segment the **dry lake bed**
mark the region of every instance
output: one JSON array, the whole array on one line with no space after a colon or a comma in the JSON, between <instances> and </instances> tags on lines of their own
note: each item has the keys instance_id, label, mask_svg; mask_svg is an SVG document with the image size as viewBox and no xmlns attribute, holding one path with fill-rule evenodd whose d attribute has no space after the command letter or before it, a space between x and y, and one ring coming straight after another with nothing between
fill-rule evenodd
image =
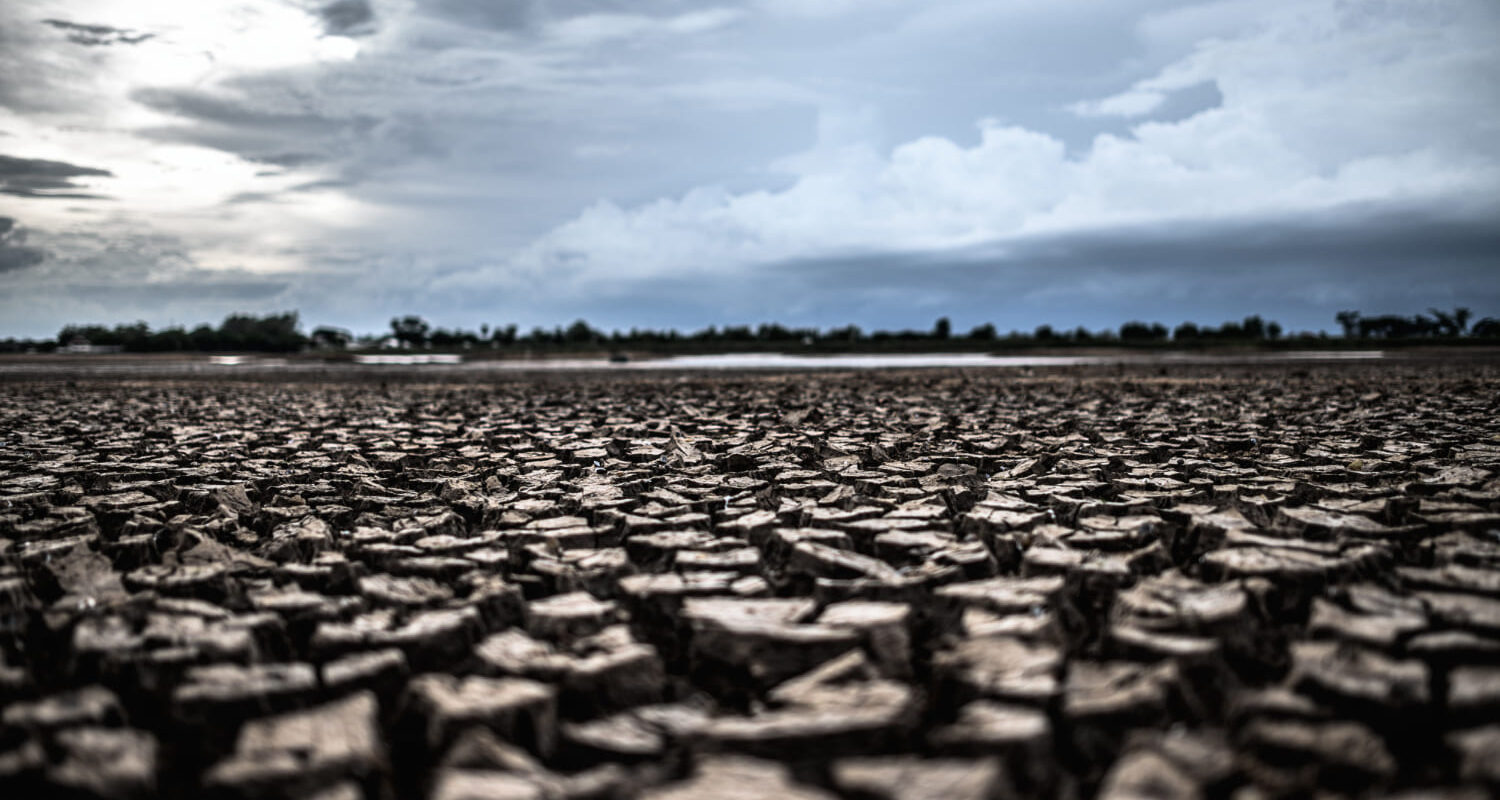
<instances>
[{"instance_id":1,"label":"dry lake bed","mask_svg":"<svg viewBox=\"0 0 1500 800\"><path fill-rule=\"evenodd\" d=\"M1500 787L1500 361L1407 358L1394 361L779 372L357 373L248 376L22 373L0 382L0 792L4 797L629 798L1078 798L1485 797Z\"/></svg>"}]
</instances>

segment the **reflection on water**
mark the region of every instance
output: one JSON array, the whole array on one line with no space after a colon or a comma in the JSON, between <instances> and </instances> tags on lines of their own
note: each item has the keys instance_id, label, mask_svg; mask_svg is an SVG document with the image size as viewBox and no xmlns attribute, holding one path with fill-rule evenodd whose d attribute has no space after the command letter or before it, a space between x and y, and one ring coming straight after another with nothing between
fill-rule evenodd
<instances>
[{"instance_id":1,"label":"reflection on water","mask_svg":"<svg viewBox=\"0 0 1500 800\"><path fill-rule=\"evenodd\" d=\"M151 357L119 358L67 357L38 361L0 361L0 374L111 374L134 375L213 374L231 376L248 372L357 374L392 370L449 373L589 371L718 370L965 368L1006 368L1175 364L1223 365L1309 361L1366 361L1386 358L1384 351L1295 351L1268 353L1192 353L1180 352L1100 354L1071 356L934 353L924 354L855 354L818 356L760 353L679 356L617 363L603 358L573 359L466 359L456 354L356 355L353 361L338 360L267 358L253 356Z\"/></svg>"},{"instance_id":2,"label":"reflection on water","mask_svg":"<svg viewBox=\"0 0 1500 800\"><path fill-rule=\"evenodd\" d=\"M659 361L641 362L634 365L641 368L727 369L813 368L856 369L946 367L1039 367L1163 363L1239 363L1243 361L1257 361L1379 359L1385 355L1380 351L1327 352L1319 351L1304 352L1228 354L1205 355L1176 352L1148 354L1122 354L1059 356L1034 355L1004 356L985 354L859 354L824 356L806 356L771 353L750 353L675 357Z\"/></svg>"},{"instance_id":3,"label":"reflection on water","mask_svg":"<svg viewBox=\"0 0 1500 800\"><path fill-rule=\"evenodd\" d=\"M368 365L388 365L403 366L426 365L454 365L462 363L463 357L457 354L392 355L369 355L361 354L354 357L355 364Z\"/></svg>"}]
</instances>

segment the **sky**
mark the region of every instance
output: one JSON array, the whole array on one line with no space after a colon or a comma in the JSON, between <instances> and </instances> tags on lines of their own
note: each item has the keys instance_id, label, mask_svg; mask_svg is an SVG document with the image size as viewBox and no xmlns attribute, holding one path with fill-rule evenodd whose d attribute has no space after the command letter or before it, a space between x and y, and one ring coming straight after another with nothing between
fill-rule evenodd
<instances>
[{"instance_id":1,"label":"sky","mask_svg":"<svg viewBox=\"0 0 1500 800\"><path fill-rule=\"evenodd\" d=\"M580 317L605 330L762 323L920 330L947 315L956 331L990 321L1001 330L1116 326L1128 320L1214 324L1258 313L1292 330L1335 330L1338 310L1407 314L1466 306L1478 317L1500 315L1500 10L1495 0L723 0L152 0L7 0L0 4L0 336L52 336L66 323L214 324L228 314L299 310L305 323L377 332L395 315L420 314L439 327L565 325Z\"/></svg>"}]
</instances>

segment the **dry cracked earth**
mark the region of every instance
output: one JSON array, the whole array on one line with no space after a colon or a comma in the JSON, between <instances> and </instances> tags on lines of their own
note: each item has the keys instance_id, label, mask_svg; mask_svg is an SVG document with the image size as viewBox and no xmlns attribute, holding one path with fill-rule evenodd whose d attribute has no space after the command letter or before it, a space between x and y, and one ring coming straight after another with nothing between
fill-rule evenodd
<instances>
[{"instance_id":1,"label":"dry cracked earth","mask_svg":"<svg viewBox=\"0 0 1500 800\"><path fill-rule=\"evenodd\" d=\"M1151 373L950 371L844 374L513 378L488 384L85 381L0 383L0 794L5 797L628 798L1074 798L1491 797L1500 777L1500 368L1401 365Z\"/></svg>"}]
</instances>

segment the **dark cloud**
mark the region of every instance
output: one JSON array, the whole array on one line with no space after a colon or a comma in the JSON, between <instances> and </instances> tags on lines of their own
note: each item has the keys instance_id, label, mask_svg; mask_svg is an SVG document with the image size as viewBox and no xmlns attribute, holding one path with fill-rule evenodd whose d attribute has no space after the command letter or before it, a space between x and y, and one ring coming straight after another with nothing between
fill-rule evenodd
<instances>
[{"instance_id":1,"label":"dark cloud","mask_svg":"<svg viewBox=\"0 0 1500 800\"><path fill-rule=\"evenodd\" d=\"M510 31L527 27L536 17L535 3L530 0L429 0L423 4L423 10L436 17L448 19L469 26Z\"/></svg>"},{"instance_id":2,"label":"dark cloud","mask_svg":"<svg viewBox=\"0 0 1500 800\"><path fill-rule=\"evenodd\" d=\"M1157 122L1177 122L1209 109L1220 107L1223 103L1223 94L1216 82L1209 81L1180 89L1168 94L1162 104L1149 115L1149 120Z\"/></svg>"},{"instance_id":3,"label":"dark cloud","mask_svg":"<svg viewBox=\"0 0 1500 800\"><path fill-rule=\"evenodd\" d=\"M100 195L75 190L83 188L73 180L80 177L112 177L112 173L106 170L79 166L64 162L35 159L27 159L0 155L0 193L25 197L46 198L100 199Z\"/></svg>"},{"instance_id":4,"label":"dark cloud","mask_svg":"<svg viewBox=\"0 0 1500 800\"><path fill-rule=\"evenodd\" d=\"M80 24L57 19L45 19L41 22L64 32L68 40L74 43L87 46L104 46L120 44L130 45L138 44L154 37L153 33L140 33L125 29L102 25Z\"/></svg>"},{"instance_id":5,"label":"dark cloud","mask_svg":"<svg viewBox=\"0 0 1500 800\"><path fill-rule=\"evenodd\" d=\"M692 5L673 0L425 0L421 8L427 14L469 26L504 31L517 31L534 27L549 20L559 20L594 14L639 15L661 17L693 11Z\"/></svg>"},{"instance_id":6,"label":"dark cloud","mask_svg":"<svg viewBox=\"0 0 1500 800\"><path fill-rule=\"evenodd\" d=\"M355 185L353 182L344 180L331 180L325 180L311 181L295 185L290 187L290 191L297 192L311 192L322 191L332 189L338 189L349 188Z\"/></svg>"},{"instance_id":7,"label":"dark cloud","mask_svg":"<svg viewBox=\"0 0 1500 800\"><path fill-rule=\"evenodd\" d=\"M321 7L318 12L325 22L325 32L331 35L352 36L369 35L375 31L375 15L367 0L337 0Z\"/></svg>"},{"instance_id":8,"label":"dark cloud","mask_svg":"<svg viewBox=\"0 0 1500 800\"><path fill-rule=\"evenodd\" d=\"M224 205L234 205L250 203L273 202L278 202L288 193L300 193L315 192L333 189L344 189L357 185L351 181L330 179L324 180L310 181L294 185L288 188L283 192L264 192L254 191L240 192L231 196L224 201Z\"/></svg>"},{"instance_id":9,"label":"dark cloud","mask_svg":"<svg viewBox=\"0 0 1500 800\"><path fill-rule=\"evenodd\" d=\"M188 88L182 89L146 88L132 92L132 99L155 110L203 122L235 127L275 127L286 131L286 140L310 133L319 134L338 130L347 124L348 120L331 118L309 111L298 113L264 110L253 107L251 103L235 97L218 95L205 91ZM274 158L277 154L270 154L265 158Z\"/></svg>"},{"instance_id":10,"label":"dark cloud","mask_svg":"<svg viewBox=\"0 0 1500 800\"><path fill-rule=\"evenodd\" d=\"M285 168L292 168L317 163L323 160L323 157L312 153L300 152L286 152L252 157L246 159L255 163L263 163Z\"/></svg>"},{"instance_id":11,"label":"dark cloud","mask_svg":"<svg viewBox=\"0 0 1500 800\"><path fill-rule=\"evenodd\" d=\"M229 197L222 202L226 205L234 205L250 203L269 202L274 202L277 198L276 193L267 192L239 192Z\"/></svg>"},{"instance_id":12,"label":"dark cloud","mask_svg":"<svg viewBox=\"0 0 1500 800\"><path fill-rule=\"evenodd\" d=\"M1438 213L1426 207L1390 205L1356 207L1318 215L1156 225L1027 237L962 249L851 253L778 262L727 274L674 275L621 281L595 280L585 296L549 298L543 276L527 309L514 309L526 323L583 316L604 329L646 324L692 329L716 325L769 322L826 327L854 323L869 329L928 329L938 316L949 316L960 329L990 321L1002 330L1031 330L1042 323L1061 328L1113 329L1133 318L1173 325L1185 321L1214 325L1256 314L1281 322L1289 331L1338 329L1333 316L1340 310L1409 314L1428 308L1470 307L1477 317L1500 315L1500 229L1495 208ZM444 300L453 312L480 315L500 302L496 292L474 291Z\"/></svg>"},{"instance_id":13,"label":"dark cloud","mask_svg":"<svg viewBox=\"0 0 1500 800\"><path fill-rule=\"evenodd\" d=\"M226 301L257 301L272 298L286 291L290 284L281 280L231 280L187 275L170 282L156 282L136 284L103 283L74 283L64 286L68 296L84 300L110 300L125 304L134 304L148 307L155 303L191 301L205 302Z\"/></svg>"},{"instance_id":14,"label":"dark cloud","mask_svg":"<svg viewBox=\"0 0 1500 800\"><path fill-rule=\"evenodd\" d=\"M193 89L148 88L132 92L132 99L155 110L188 120L188 124L159 126L140 130L138 134L154 140L203 146L226 151L250 160L289 168L328 161L347 145L348 139L371 131L380 121L368 116L328 116L313 110L293 112L260 108L255 101ZM297 142L295 151L287 147L290 142Z\"/></svg>"},{"instance_id":15,"label":"dark cloud","mask_svg":"<svg viewBox=\"0 0 1500 800\"><path fill-rule=\"evenodd\" d=\"M1340 308L1403 312L1427 306L1466 305L1489 314L1500 310L1500 229L1493 209L1441 214L1419 207L1359 207L1309 217L1145 226L1021 239L960 250L867 254L790 261L770 266L771 284L813 300L813 308L864 308L877 317L910 314L913 300L927 299L929 308L944 308L959 316L1027 328L1036 324L1114 326L1128 318L1147 317L1170 323L1186 319L1213 322L1259 313L1312 329L1332 327L1332 314Z\"/></svg>"},{"instance_id":16,"label":"dark cloud","mask_svg":"<svg viewBox=\"0 0 1500 800\"><path fill-rule=\"evenodd\" d=\"M46 259L45 252L39 248L25 246L26 231L18 226L13 218L0 216L0 273L22 270L39 264Z\"/></svg>"}]
</instances>

